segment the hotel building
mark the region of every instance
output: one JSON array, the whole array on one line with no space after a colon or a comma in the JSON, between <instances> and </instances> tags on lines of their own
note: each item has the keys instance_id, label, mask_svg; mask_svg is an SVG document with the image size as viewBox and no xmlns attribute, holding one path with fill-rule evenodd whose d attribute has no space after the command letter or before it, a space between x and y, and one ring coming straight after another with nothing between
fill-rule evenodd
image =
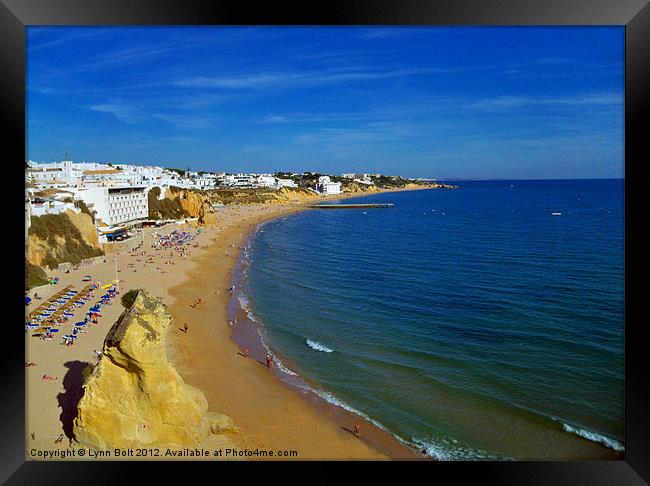
<instances>
[{"instance_id":1,"label":"hotel building","mask_svg":"<svg viewBox=\"0 0 650 486\"><path fill-rule=\"evenodd\" d=\"M89 187L76 189L76 194L78 198L84 201L91 211L96 211L96 220L100 220L107 225L117 225L148 218L148 205L147 188L139 186L128 186L124 187Z\"/></svg>"},{"instance_id":2,"label":"hotel building","mask_svg":"<svg viewBox=\"0 0 650 486\"><path fill-rule=\"evenodd\" d=\"M324 195L335 195L341 193L341 183L337 182L331 182L330 176L320 176L316 188L317 191Z\"/></svg>"}]
</instances>

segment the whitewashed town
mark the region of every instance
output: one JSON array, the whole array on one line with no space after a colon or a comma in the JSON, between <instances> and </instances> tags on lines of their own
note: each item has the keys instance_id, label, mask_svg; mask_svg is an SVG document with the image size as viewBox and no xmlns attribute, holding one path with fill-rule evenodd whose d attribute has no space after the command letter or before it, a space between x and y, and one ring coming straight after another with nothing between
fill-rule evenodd
<instances>
[{"instance_id":1,"label":"whitewashed town","mask_svg":"<svg viewBox=\"0 0 650 486\"><path fill-rule=\"evenodd\" d=\"M339 176L317 175L306 182L314 173L288 173L266 174L193 171L167 168L160 166L83 162L72 162L66 154L65 161L49 163L26 162L25 178L26 196L25 202L26 224L26 239L32 216L63 213L68 210L79 212L85 207L93 214L100 241L105 241L115 234L115 228L141 223L149 218L149 190L159 188L158 199L163 199L170 187L191 190L245 189L260 189L273 190L301 187L324 196L342 194L342 181L355 184L359 187L371 188L380 177L389 180L404 180L398 177L387 177L380 174L364 174L344 173Z\"/></svg>"}]
</instances>

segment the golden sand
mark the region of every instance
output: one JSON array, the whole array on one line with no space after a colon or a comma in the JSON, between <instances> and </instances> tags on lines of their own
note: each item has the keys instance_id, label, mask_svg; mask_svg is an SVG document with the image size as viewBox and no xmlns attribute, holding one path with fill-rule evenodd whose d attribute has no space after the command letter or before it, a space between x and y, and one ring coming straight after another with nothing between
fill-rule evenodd
<instances>
[{"instance_id":1,"label":"golden sand","mask_svg":"<svg viewBox=\"0 0 650 486\"><path fill-rule=\"evenodd\" d=\"M262 221L302 210L300 206L250 205L221 208L217 213L219 223L213 228L205 229L189 247L189 257L183 258L174 252L151 249L151 229L145 230L142 236L121 244L116 253L109 253L106 260L65 273L56 271L50 274L60 278L59 284L35 289L43 298L27 307L28 313L66 285L74 285L77 291L84 287L82 279L87 273L103 284L112 282L118 275L121 294L132 288L146 288L168 306L174 320L167 337L167 356L186 382L202 390L209 402L209 410L224 413L232 418L240 431L236 434L211 437L204 446L213 449L232 447L243 450L297 451L297 455L278 459L356 459L363 460L394 459L413 459L417 456L385 432L336 407L312 402L274 376L258 360L243 357L231 334L227 321L228 288L239 247L253 228ZM87 307L80 309L70 321L59 326L61 330L53 341L46 342L26 333L26 361L34 362L37 366L26 368L26 459L44 459L33 455L35 451L69 450L70 446L71 426L79 396L82 362L97 362L92 350L100 350L107 332L124 309L117 298L113 305L103 308L99 324L94 324L69 347L59 344L60 336L69 332L75 322L82 320ZM125 250L144 240L143 255L134 255ZM356 419L362 424L360 439L348 431ZM188 226L170 225L158 231L165 234L176 228L194 230ZM268 458L254 455L242 458L251 460ZM42 380L44 374L52 376L58 380ZM203 301L197 306L190 306L198 297ZM185 324L189 325L187 333L178 330ZM98 301L102 293L96 293L91 303Z\"/></svg>"}]
</instances>

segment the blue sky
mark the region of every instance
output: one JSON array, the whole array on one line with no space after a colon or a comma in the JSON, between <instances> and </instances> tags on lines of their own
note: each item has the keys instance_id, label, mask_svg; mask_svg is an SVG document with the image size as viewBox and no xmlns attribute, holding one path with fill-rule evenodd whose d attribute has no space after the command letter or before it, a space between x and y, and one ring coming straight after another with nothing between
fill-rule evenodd
<instances>
[{"instance_id":1,"label":"blue sky","mask_svg":"<svg viewBox=\"0 0 650 486\"><path fill-rule=\"evenodd\" d=\"M330 173L359 172L398 174L410 177L471 178L570 178L623 176L624 36L623 27L478 28L474 27L27 27L27 158L36 161L59 161L67 148L73 160L124 163L154 163L172 167L236 172L315 171Z\"/></svg>"}]
</instances>

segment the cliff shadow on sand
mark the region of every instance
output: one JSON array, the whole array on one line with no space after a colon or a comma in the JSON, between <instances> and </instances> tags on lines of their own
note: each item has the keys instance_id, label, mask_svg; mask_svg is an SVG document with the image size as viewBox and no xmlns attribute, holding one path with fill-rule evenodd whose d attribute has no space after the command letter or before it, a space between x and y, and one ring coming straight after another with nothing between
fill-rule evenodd
<instances>
[{"instance_id":1,"label":"cliff shadow on sand","mask_svg":"<svg viewBox=\"0 0 650 486\"><path fill-rule=\"evenodd\" d=\"M73 426L74 421L78 414L78 405L84 393L83 388L84 378L85 372L90 371L92 365L88 362L76 361L69 361L63 364L68 370L63 378L62 385L65 391L57 395L58 406L62 409L60 419L65 436L71 441L74 439Z\"/></svg>"}]
</instances>

